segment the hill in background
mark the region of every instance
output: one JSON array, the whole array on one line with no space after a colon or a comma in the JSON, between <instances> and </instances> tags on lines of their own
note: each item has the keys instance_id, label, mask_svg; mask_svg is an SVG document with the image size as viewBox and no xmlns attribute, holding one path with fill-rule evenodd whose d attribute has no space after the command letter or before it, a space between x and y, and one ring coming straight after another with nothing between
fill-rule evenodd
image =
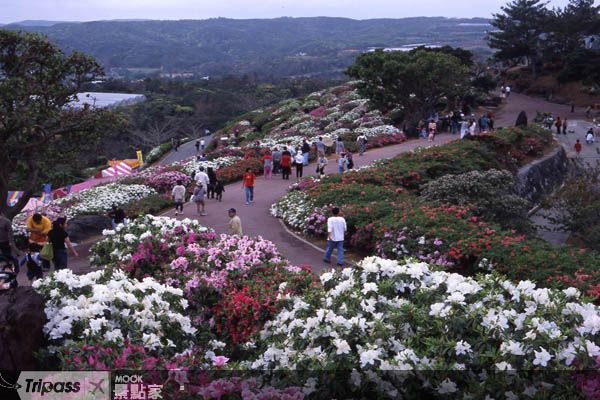
<instances>
[{"instance_id":1,"label":"hill in background","mask_svg":"<svg viewBox=\"0 0 600 400\"><path fill-rule=\"evenodd\" d=\"M246 20L223 19L166 21L103 21L79 23L60 23L49 26L6 26L12 29L21 29L45 34L65 51L78 50L91 54L99 59L110 73L123 74L124 70L140 74L188 72L200 75L222 76L229 74L252 74L282 76L339 75L362 52L374 47L399 47L413 44L448 45L469 49L481 54L490 54L484 39L489 20L478 18L473 19L423 18L357 20L341 18L315 17L311 18L250 19Z\"/></svg>"}]
</instances>

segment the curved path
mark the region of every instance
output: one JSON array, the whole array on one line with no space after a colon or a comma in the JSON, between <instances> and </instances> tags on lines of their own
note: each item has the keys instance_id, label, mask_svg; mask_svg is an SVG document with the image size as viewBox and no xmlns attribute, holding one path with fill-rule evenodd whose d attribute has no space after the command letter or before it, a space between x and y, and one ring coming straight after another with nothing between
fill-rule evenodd
<instances>
[{"instance_id":1,"label":"curved path","mask_svg":"<svg viewBox=\"0 0 600 400\"><path fill-rule=\"evenodd\" d=\"M248 206L244 205L244 194L241 182L231 184L226 186L222 203L215 200L206 200L206 208L207 216L198 216L194 204L187 203L184 208L184 213L179 215L178 219L189 218L198 219L202 224L214 228L217 233L227 233L228 223L227 209L236 208L242 221L244 234L250 236L260 236L275 243L282 254L294 265L310 264L315 272L327 267L322 260L324 254L312 246L300 240L288 233L279 220L270 215L270 206L286 193L289 187L296 180L283 181L280 176L275 176L270 181L262 177L257 178L255 189L255 202ZM364 166L376 160L392 157L412 150L420 146L432 145L425 140L411 140L404 143L383 148L376 149L366 152L364 156L354 155L355 167ZM434 145L446 143L458 137L447 134L440 134L436 139ZM326 169L326 174L337 173L337 167L335 159L331 159ZM305 176L314 175L315 171L315 163L304 168ZM163 215L175 217L174 210L170 210Z\"/></svg>"}]
</instances>

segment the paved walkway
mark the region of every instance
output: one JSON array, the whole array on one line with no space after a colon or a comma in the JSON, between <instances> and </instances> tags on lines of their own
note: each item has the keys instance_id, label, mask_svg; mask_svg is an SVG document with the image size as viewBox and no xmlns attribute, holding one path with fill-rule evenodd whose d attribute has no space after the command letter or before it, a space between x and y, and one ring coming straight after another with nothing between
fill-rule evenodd
<instances>
[{"instance_id":1,"label":"paved walkway","mask_svg":"<svg viewBox=\"0 0 600 400\"><path fill-rule=\"evenodd\" d=\"M236 208L242 221L244 234L250 236L260 236L275 243L282 254L294 265L310 265L315 272L319 271L328 266L322 261L323 256L322 252L290 235L281 224L279 220L271 216L269 211L272 204L284 195L294 180L285 181L279 176L274 176L272 180L266 180L263 176L257 179L255 189L255 202L248 206L244 205L244 194L241 181L227 186L221 203L214 200L206 200L206 206L207 216L198 216L194 204L189 203L185 204L184 213L177 218L197 218L202 224L213 228L219 233L227 233L228 222L227 209ZM364 166L376 160L395 156L412 150L417 147L430 145L426 140L411 140L401 144L369 151L363 156L354 155L355 167ZM446 143L458 137L443 133L436 138L435 145ZM337 168L335 160L331 159L325 173L337 173ZM305 176L314 175L315 171L314 163L304 169ZM174 218L174 209L164 214Z\"/></svg>"},{"instance_id":2,"label":"paved walkway","mask_svg":"<svg viewBox=\"0 0 600 400\"><path fill-rule=\"evenodd\" d=\"M513 126L518 115L522 110L526 111L529 123L532 123L536 115L536 111L550 113L555 117L567 118L568 122L567 134L557 135L554 127L554 136L565 148L568 157L575 158L574 146L578 138L583 146L580 158L582 162L593 164L600 160L600 148L598 142L590 145L585 143L585 135L592 123L585 121L585 108L579 107L572 114L570 105L562 105L548 102L542 99L514 93L505 102L496 114L496 126ZM565 245L570 235L568 231L556 231L550 222L544 215L544 211L540 211L529 218L537 227L538 234L547 242L557 245ZM600 132L597 126L595 128L596 135Z\"/></svg>"},{"instance_id":3,"label":"paved walkway","mask_svg":"<svg viewBox=\"0 0 600 400\"><path fill-rule=\"evenodd\" d=\"M195 144L197 139L192 139L192 140L183 144L179 147L178 151L171 150L159 163L161 165L168 165L197 155ZM205 141L205 146L208 146L212 138L212 134L207 136L203 137Z\"/></svg>"}]
</instances>

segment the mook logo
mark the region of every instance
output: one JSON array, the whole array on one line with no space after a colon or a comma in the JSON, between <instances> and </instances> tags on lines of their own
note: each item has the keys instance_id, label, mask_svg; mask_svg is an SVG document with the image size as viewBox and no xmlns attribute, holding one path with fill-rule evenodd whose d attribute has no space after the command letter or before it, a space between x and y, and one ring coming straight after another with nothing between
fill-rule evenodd
<instances>
[{"instance_id":1,"label":"mook logo","mask_svg":"<svg viewBox=\"0 0 600 400\"><path fill-rule=\"evenodd\" d=\"M25 371L20 374L16 387L18 394L22 400L38 399L77 400L81 399L90 400L109 400L109 372L51 372Z\"/></svg>"},{"instance_id":2,"label":"mook logo","mask_svg":"<svg viewBox=\"0 0 600 400\"><path fill-rule=\"evenodd\" d=\"M114 400L152 400L161 399L162 385L144 383L143 377L139 375L119 375L114 376L113 397Z\"/></svg>"}]
</instances>

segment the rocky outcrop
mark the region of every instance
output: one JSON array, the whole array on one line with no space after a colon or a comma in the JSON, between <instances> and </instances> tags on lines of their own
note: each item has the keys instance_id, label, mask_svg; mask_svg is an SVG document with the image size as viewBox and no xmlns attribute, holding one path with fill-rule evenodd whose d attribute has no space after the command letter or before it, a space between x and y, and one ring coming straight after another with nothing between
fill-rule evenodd
<instances>
[{"instance_id":1,"label":"rocky outcrop","mask_svg":"<svg viewBox=\"0 0 600 400\"><path fill-rule=\"evenodd\" d=\"M46 322L46 318L44 310L44 303L42 297L29 287L19 287L6 291L0 292L0 370L37 370L37 365L34 355L41 347L44 341L43 328Z\"/></svg>"},{"instance_id":2,"label":"rocky outcrop","mask_svg":"<svg viewBox=\"0 0 600 400\"><path fill-rule=\"evenodd\" d=\"M563 146L558 145L552 153L521 168L518 172L515 181L515 190L518 195L534 203L538 202L551 193L559 186L561 185L570 168L570 164Z\"/></svg>"},{"instance_id":3,"label":"rocky outcrop","mask_svg":"<svg viewBox=\"0 0 600 400\"><path fill-rule=\"evenodd\" d=\"M67 231L72 241L79 242L88 239L88 238L101 235L103 230L112 228L111 219L105 216L89 215L82 215L69 220Z\"/></svg>"}]
</instances>

